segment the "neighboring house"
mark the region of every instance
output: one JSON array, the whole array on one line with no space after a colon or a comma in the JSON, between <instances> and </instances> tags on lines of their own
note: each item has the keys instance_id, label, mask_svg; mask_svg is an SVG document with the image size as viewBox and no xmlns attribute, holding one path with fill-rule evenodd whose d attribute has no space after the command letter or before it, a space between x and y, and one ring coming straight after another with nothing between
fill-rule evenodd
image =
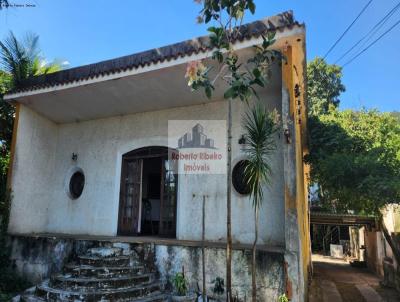
<instances>
[{"instance_id":1,"label":"neighboring house","mask_svg":"<svg viewBox=\"0 0 400 302\"><path fill-rule=\"evenodd\" d=\"M207 36L131 55L32 78L19 88L4 97L16 106L10 181L13 194L9 227L15 268L35 280L46 277L70 255L71 247L77 240L145 243L154 249L156 264L161 276L167 278L184 266L187 274L195 283L201 284L202 201L205 197L205 233L207 286L217 276L225 277L226 209L227 177L221 173L195 173L191 170L181 170L180 163L171 161L171 155L191 147L205 147L209 155L221 159L225 170L226 135L227 101L223 99L224 83L220 81L215 82L216 90L210 101L200 92L191 92L184 77L187 63L194 60L209 60L212 53ZM265 191L259 222L258 291L260 301L273 301L284 292L295 301L304 301L310 269L310 253L306 174L308 170L302 159L307 150L306 142L305 59L305 27L294 20L291 12L243 25L241 39L234 44L240 58L246 59L253 52L253 46L262 42L261 35L276 30L276 41L273 47L283 52L285 60L274 65L271 81L265 89L259 89L260 100L267 108L278 110L282 120L282 128L276 139L278 147L271 160L273 168L271 185ZM242 297L251 297L251 247L254 237L254 212L248 195L241 194L241 169L234 169L232 197L233 265L233 292ZM233 132L232 163L234 167L245 158L240 141L244 131L241 125L242 115L247 109L247 104L234 100L233 105ZM181 121L187 126L172 141L168 139L170 121ZM221 121L221 127L211 126Z\"/></svg>"}]
</instances>

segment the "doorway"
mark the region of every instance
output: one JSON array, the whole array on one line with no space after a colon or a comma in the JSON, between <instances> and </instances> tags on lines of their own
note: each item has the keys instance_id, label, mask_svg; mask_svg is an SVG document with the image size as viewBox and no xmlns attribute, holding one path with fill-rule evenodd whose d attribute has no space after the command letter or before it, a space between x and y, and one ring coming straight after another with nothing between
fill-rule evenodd
<instances>
[{"instance_id":1,"label":"doorway","mask_svg":"<svg viewBox=\"0 0 400 302\"><path fill-rule=\"evenodd\" d=\"M177 167L175 162L168 159L168 152L175 151L164 147L146 147L129 152L123 155L122 159L120 197L118 230L118 235L135 235L169 237L176 237L177 188L178 182Z\"/></svg>"}]
</instances>

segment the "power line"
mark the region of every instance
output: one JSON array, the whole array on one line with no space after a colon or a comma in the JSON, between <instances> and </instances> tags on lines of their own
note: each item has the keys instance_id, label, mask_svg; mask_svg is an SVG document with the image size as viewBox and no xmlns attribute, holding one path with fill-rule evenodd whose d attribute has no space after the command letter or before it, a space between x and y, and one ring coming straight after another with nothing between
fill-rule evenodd
<instances>
[{"instance_id":1,"label":"power line","mask_svg":"<svg viewBox=\"0 0 400 302\"><path fill-rule=\"evenodd\" d=\"M380 21L371 28L371 30L356 43L348 50L338 59L333 63L336 64L345 57L363 41L366 39L366 40L362 45L361 47L365 46L365 45L379 30L393 15L400 7L400 2L398 2ZM369 37L368 38L368 39L365 38Z\"/></svg>"},{"instance_id":2,"label":"power line","mask_svg":"<svg viewBox=\"0 0 400 302\"><path fill-rule=\"evenodd\" d=\"M358 15L346 29L343 33L330 48L327 52L323 58L324 60L329 54L336 46L342 39L356 22L359 18L364 12L372 2L374 0L370 0L363 8Z\"/></svg>"},{"instance_id":3,"label":"power line","mask_svg":"<svg viewBox=\"0 0 400 302\"><path fill-rule=\"evenodd\" d=\"M394 24L387 30L371 43L365 48L352 58L343 65L342 67L344 67L352 62L362 54L375 44L382 38L391 31L398 25L400 24L400 20L399 20Z\"/></svg>"}]
</instances>

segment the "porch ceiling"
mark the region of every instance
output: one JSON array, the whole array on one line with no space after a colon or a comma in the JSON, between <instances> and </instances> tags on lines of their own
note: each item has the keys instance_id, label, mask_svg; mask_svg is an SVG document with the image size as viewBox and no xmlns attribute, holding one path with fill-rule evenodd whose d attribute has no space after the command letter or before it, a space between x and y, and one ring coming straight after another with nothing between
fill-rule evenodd
<instances>
[{"instance_id":1,"label":"porch ceiling","mask_svg":"<svg viewBox=\"0 0 400 302\"><path fill-rule=\"evenodd\" d=\"M206 64L210 65L211 52L203 54L180 58L154 65L146 66L140 69L123 73L118 73L96 79L79 81L69 84L40 89L30 92L19 92L4 96L8 101L21 103L56 123L66 123L96 119L178 107L203 104L222 100L226 85L224 81L220 79L214 83L215 89L212 100L207 99L203 90L194 92L187 86L187 81L184 77L188 61L201 59L206 60ZM282 49L287 45L304 42L304 32L302 28L295 28L277 34L277 40L274 45L274 49ZM262 38L245 41L237 44L237 50L240 58L244 63L253 53L253 45L262 43ZM214 66L209 75L212 80L217 73L218 66ZM281 85L281 78L275 78L270 86Z\"/></svg>"},{"instance_id":2,"label":"porch ceiling","mask_svg":"<svg viewBox=\"0 0 400 302\"><path fill-rule=\"evenodd\" d=\"M19 103L23 104L47 118L57 123L66 123L96 119L171 108L195 105L223 100L223 94L227 87L225 81L219 78L214 83L215 89L212 99L207 99L203 90L192 92L187 83L185 77L187 62L165 68L157 69L132 75L124 76L108 80L75 86L59 90L50 90L46 92L28 95L16 99ZM252 48L246 48L238 51L242 60L246 62L252 52ZM214 66L210 72L210 79L214 79L218 70L218 66ZM280 85L280 77L274 77L269 87ZM276 63L276 74L280 74L277 69L281 68ZM210 61L205 63L212 66Z\"/></svg>"},{"instance_id":3,"label":"porch ceiling","mask_svg":"<svg viewBox=\"0 0 400 302\"><path fill-rule=\"evenodd\" d=\"M208 100L202 92L191 92L184 77L186 64L183 64L167 68L101 82L74 87L62 90L53 91L41 94L30 95L20 99L19 102L29 107L40 114L57 123L64 123L88 120L136 113L190 105L200 104L221 99L223 95L222 83L216 83L216 90L212 100Z\"/></svg>"}]
</instances>

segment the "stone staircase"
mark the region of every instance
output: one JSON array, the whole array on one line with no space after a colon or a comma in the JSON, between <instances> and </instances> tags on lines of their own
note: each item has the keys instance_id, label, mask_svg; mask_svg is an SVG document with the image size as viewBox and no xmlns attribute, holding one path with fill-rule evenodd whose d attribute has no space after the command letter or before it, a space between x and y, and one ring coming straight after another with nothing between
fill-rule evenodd
<instances>
[{"instance_id":1,"label":"stone staircase","mask_svg":"<svg viewBox=\"0 0 400 302\"><path fill-rule=\"evenodd\" d=\"M36 286L34 290L26 293L21 296L20 301L30 302L39 301L154 301L168 301L169 296L164 291L164 285L157 279L157 275L154 269L149 267L143 263L134 255L135 251L124 250L122 247L100 247L88 249L86 253L77 257L76 261L65 265L62 273L56 274L49 279Z\"/></svg>"}]
</instances>

